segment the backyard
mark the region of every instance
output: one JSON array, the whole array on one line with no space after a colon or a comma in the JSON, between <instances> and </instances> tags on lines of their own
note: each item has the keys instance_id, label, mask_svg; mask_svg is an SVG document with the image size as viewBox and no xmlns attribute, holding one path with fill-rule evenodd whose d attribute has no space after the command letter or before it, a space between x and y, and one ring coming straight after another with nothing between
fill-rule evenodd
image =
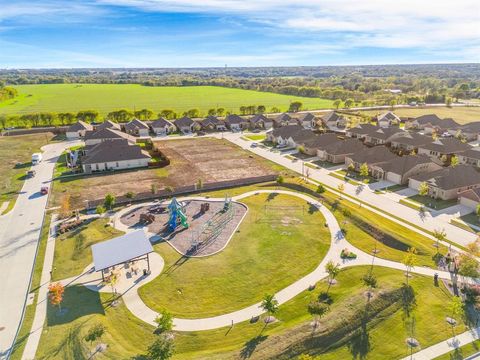
<instances>
[{"instance_id":1,"label":"backyard","mask_svg":"<svg viewBox=\"0 0 480 360\"><path fill-rule=\"evenodd\" d=\"M35 152L39 152L41 147L49 142L53 138L53 134L48 133L37 134L9 137L5 136L0 138L0 214L5 213L13 208L18 192L22 189L26 171L31 167L31 155ZM9 205L2 207L3 202L8 202Z\"/></svg>"}]
</instances>

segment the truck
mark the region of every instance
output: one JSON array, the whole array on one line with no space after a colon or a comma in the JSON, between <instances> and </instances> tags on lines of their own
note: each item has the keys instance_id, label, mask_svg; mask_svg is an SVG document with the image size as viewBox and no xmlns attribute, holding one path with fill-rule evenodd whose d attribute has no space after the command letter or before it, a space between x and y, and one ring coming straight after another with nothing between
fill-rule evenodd
<instances>
[{"instance_id":1,"label":"truck","mask_svg":"<svg viewBox=\"0 0 480 360\"><path fill-rule=\"evenodd\" d=\"M32 165L35 165L41 162L42 160L42 154L40 153L35 153L31 155L33 156L32 157L31 159Z\"/></svg>"}]
</instances>

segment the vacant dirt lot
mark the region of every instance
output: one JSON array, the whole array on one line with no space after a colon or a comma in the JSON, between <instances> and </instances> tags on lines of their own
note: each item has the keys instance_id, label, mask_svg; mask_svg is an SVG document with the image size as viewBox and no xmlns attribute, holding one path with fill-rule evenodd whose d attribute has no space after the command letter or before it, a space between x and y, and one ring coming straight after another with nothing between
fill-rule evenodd
<instances>
[{"instance_id":1,"label":"vacant dirt lot","mask_svg":"<svg viewBox=\"0 0 480 360\"><path fill-rule=\"evenodd\" d=\"M158 191L168 186L175 188L180 186L191 185L201 179L203 183L266 175L275 173L270 164L257 156L250 157L249 153L227 141L209 138L200 138L196 139L186 139L158 141L154 144L172 161L169 166L159 169L148 169L93 176L68 178L55 181L52 199L53 205L60 205L64 196L69 193L71 202L73 208L85 207L85 201L103 198L108 192L117 196L124 195L128 192L138 193L151 191L153 185Z\"/></svg>"}]
</instances>

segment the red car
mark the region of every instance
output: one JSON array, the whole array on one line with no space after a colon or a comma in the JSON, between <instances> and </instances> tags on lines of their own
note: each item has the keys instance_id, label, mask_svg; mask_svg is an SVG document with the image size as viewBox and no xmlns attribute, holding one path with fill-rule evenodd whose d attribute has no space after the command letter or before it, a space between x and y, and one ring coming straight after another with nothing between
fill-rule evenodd
<instances>
[{"instance_id":1,"label":"red car","mask_svg":"<svg viewBox=\"0 0 480 360\"><path fill-rule=\"evenodd\" d=\"M47 188L49 187L41 187L41 190L40 191L42 195L44 195L48 194L49 189Z\"/></svg>"}]
</instances>

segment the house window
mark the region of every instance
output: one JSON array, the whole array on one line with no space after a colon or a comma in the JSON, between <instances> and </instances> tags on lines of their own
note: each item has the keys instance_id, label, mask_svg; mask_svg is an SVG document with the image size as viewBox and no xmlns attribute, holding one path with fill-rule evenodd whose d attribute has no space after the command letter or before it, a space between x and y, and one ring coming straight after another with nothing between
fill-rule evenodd
<instances>
[{"instance_id":1,"label":"house window","mask_svg":"<svg viewBox=\"0 0 480 360\"><path fill-rule=\"evenodd\" d=\"M119 167L119 163L117 161L116 163L116 167L118 168Z\"/></svg>"}]
</instances>

